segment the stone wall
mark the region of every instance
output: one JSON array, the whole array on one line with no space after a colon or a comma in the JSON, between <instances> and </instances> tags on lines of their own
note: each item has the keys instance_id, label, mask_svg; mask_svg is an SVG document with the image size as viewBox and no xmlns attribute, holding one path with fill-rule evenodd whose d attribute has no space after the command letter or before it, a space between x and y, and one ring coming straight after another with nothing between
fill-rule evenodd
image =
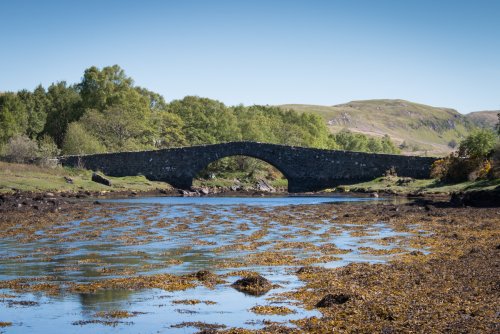
<instances>
[{"instance_id":1,"label":"stone wall","mask_svg":"<svg viewBox=\"0 0 500 334\"><path fill-rule=\"evenodd\" d=\"M260 159L274 166L281 171L288 180L289 186L289 192L297 192L316 191L342 184L351 184L374 179L383 175L385 171L394 167L398 175L416 178L428 178L430 173L430 167L435 158L380 154L345 151L328 150L250 142L231 142L220 144L137 152L130 152L60 157L61 163L66 166L79 166L96 171L100 171L109 176L118 176L143 175L150 180L167 182L176 188L189 189L195 176L210 163L225 157L239 155L252 157Z\"/></svg>"}]
</instances>

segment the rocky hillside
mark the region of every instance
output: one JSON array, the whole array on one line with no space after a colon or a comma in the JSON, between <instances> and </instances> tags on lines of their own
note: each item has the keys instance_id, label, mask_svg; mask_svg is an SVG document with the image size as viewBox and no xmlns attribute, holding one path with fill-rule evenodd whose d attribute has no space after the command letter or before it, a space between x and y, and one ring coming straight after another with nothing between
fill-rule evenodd
<instances>
[{"instance_id":1,"label":"rocky hillside","mask_svg":"<svg viewBox=\"0 0 500 334\"><path fill-rule=\"evenodd\" d=\"M280 106L302 112L316 113L324 118L332 132L336 132L346 128L352 131L374 136L382 136L387 133L394 141L401 145L405 154L416 154L441 155L446 154L453 150L457 143L464 137L476 126L484 126L477 119L483 120L483 112L475 113L480 115L470 116L461 114L454 109L434 107L402 100L379 99L381 100L370 100L354 101L344 104L329 106L290 104Z\"/></svg>"},{"instance_id":2,"label":"rocky hillside","mask_svg":"<svg viewBox=\"0 0 500 334\"><path fill-rule=\"evenodd\" d=\"M489 128L493 129L497 123L498 121L498 114L500 113L500 109L495 111L482 111L472 112L466 115L466 116L469 120L470 121L477 126L485 128Z\"/></svg>"}]
</instances>

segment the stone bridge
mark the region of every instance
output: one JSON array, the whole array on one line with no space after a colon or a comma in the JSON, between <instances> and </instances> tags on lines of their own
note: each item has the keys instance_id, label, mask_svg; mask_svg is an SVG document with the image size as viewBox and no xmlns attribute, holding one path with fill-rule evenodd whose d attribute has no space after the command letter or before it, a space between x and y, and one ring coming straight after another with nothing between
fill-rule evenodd
<instances>
[{"instance_id":1,"label":"stone bridge","mask_svg":"<svg viewBox=\"0 0 500 334\"><path fill-rule=\"evenodd\" d=\"M381 176L390 168L394 167L398 175L416 178L428 178L431 165L435 158L355 152L298 147L252 142L230 142L219 144L166 149L150 151L114 153L60 157L62 165L75 167L79 166L96 171L100 171L109 176L124 176L143 175L149 180L167 182L177 188L188 189L192 186L193 178L210 163L229 156L246 156L260 159L276 167L288 180L288 192L301 192L316 191L341 185L368 181Z\"/></svg>"}]
</instances>

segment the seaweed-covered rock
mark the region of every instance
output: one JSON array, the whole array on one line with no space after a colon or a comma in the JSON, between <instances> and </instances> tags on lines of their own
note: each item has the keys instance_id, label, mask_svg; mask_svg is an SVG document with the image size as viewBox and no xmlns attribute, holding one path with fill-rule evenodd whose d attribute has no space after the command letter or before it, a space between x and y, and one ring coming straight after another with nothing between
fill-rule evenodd
<instances>
[{"instance_id":1,"label":"seaweed-covered rock","mask_svg":"<svg viewBox=\"0 0 500 334\"><path fill-rule=\"evenodd\" d=\"M265 278L259 275L254 275L252 276L248 276L238 280L232 284L232 287L239 291L247 294L259 296L264 294L268 292L272 288L272 284Z\"/></svg>"},{"instance_id":2,"label":"seaweed-covered rock","mask_svg":"<svg viewBox=\"0 0 500 334\"><path fill-rule=\"evenodd\" d=\"M342 293L340 294L328 294L316 304L316 307L330 307L334 305L337 305L346 303L350 298L350 296Z\"/></svg>"},{"instance_id":3,"label":"seaweed-covered rock","mask_svg":"<svg viewBox=\"0 0 500 334\"><path fill-rule=\"evenodd\" d=\"M197 272L196 271L195 276L197 280L206 284L215 284L220 280L217 275L207 270L201 270Z\"/></svg>"},{"instance_id":4,"label":"seaweed-covered rock","mask_svg":"<svg viewBox=\"0 0 500 334\"><path fill-rule=\"evenodd\" d=\"M323 270L323 269L319 267L309 266L305 266L300 268L296 271L296 274L300 275L303 274L311 274L319 272Z\"/></svg>"}]
</instances>

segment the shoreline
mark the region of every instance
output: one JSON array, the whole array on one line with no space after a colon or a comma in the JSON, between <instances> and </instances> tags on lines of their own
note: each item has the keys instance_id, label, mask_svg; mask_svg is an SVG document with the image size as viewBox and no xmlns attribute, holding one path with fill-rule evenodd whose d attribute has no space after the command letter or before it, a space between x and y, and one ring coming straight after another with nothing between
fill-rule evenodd
<instances>
[{"instance_id":1,"label":"shoreline","mask_svg":"<svg viewBox=\"0 0 500 334\"><path fill-rule=\"evenodd\" d=\"M64 205L93 201L98 203L100 199L121 199L135 197L247 197L251 198L268 197L344 197L401 198L429 203L438 202L444 202L457 207L463 206L482 207L500 207L500 189L463 192L448 194L423 194L364 191L332 192L326 191L303 193L248 191L243 190L237 191L213 192L204 193L197 191L190 192L178 189L167 190L163 189L155 189L157 190L139 191L129 190L104 192L100 191L56 192L44 192L20 191L12 193L0 193L0 211L5 212L11 210L15 210L31 208L36 210L57 212Z\"/></svg>"}]
</instances>

